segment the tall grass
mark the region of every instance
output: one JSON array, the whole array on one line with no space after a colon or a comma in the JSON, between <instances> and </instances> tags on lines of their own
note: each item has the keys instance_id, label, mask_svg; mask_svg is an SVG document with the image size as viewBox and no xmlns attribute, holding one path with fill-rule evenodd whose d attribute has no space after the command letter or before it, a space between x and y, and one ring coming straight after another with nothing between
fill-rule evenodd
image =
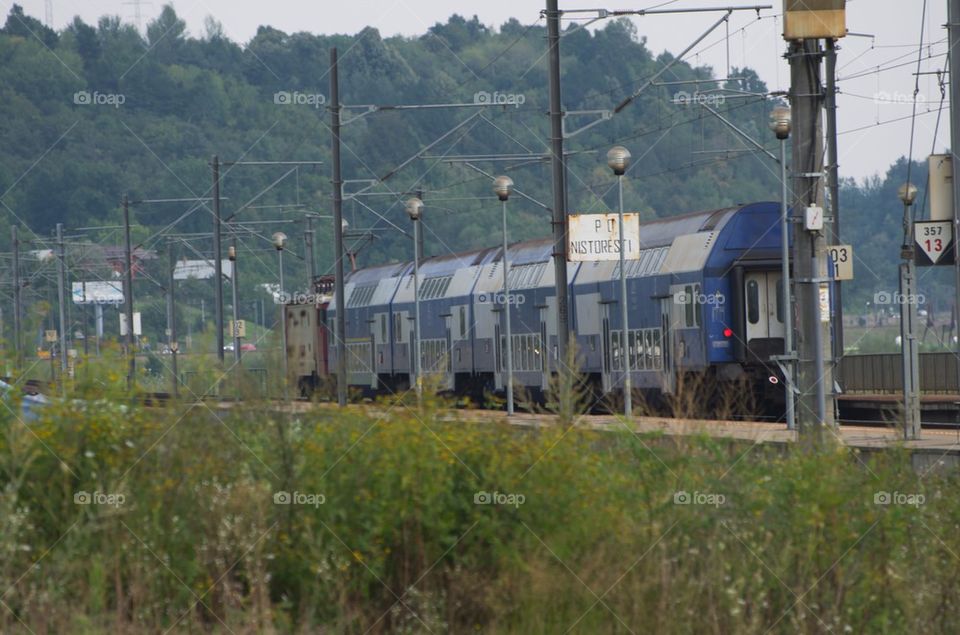
<instances>
[{"instance_id":1,"label":"tall grass","mask_svg":"<svg viewBox=\"0 0 960 635\"><path fill-rule=\"evenodd\" d=\"M451 420L441 401L427 396L421 408L394 400L342 412L322 406L303 412L260 404L214 411L202 404L174 403L163 409L116 406L115 396L101 390L95 399L54 401L37 420L25 422L3 407L0 423L0 631L45 633L256 632L431 632L882 633L960 632L960 505L955 474L918 475L898 450L867 459L842 448L781 450L702 438L680 440L623 431L598 432L567 424L524 429L501 423L474 424ZM557 401L559 418L569 415L569 401Z\"/></svg>"}]
</instances>

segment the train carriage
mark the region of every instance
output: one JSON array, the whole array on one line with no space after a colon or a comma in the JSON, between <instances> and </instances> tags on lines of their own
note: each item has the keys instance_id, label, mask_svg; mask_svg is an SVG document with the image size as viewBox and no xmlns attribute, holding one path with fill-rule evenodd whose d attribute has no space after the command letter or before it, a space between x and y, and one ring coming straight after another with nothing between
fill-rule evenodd
<instances>
[{"instance_id":1,"label":"train carriage","mask_svg":"<svg viewBox=\"0 0 960 635\"><path fill-rule=\"evenodd\" d=\"M640 258L626 262L629 331L625 334L620 320L619 262L568 263L570 324L578 351L578 366L604 394L621 391L626 367L636 389L670 393L684 375L707 375L722 380L750 380L767 392L766 398L782 400L782 389L767 380L780 373L772 357L783 353L785 305L780 272L779 203L759 203L642 222ZM512 244L508 249L510 294L503 294L503 249L493 248L425 259L420 266L421 360L425 374L435 376L441 389L472 395L504 390L506 356L505 311L511 312L514 382L532 391L545 389L558 366L557 352L555 278L550 239ZM346 336L350 385L374 392L395 392L413 385L414 302L412 262L356 270L346 278ZM335 332L316 368L336 369ZM334 324L337 309L333 301L314 322L318 331ZM624 337L627 344L627 356L621 354Z\"/></svg>"}]
</instances>

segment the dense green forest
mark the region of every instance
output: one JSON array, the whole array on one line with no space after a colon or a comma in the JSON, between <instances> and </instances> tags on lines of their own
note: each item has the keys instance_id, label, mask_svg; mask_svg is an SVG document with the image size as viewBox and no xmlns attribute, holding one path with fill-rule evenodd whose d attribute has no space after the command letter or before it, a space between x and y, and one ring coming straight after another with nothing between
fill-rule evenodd
<instances>
[{"instance_id":1,"label":"dense green forest","mask_svg":"<svg viewBox=\"0 0 960 635\"><path fill-rule=\"evenodd\" d=\"M372 27L353 35L288 34L264 25L245 45L228 40L217 22L208 18L203 34L191 34L170 5L141 33L116 17L104 17L94 26L77 19L56 33L14 4L0 35L0 249L9 251L10 224L45 246L57 222L63 222L72 241L119 245L120 199L208 198L211 188L211 156L227 161L323 161L321 166L226 165L223 170L223 216L239 222L278 221L248 226L239 243L244 264L242 297L253 297L257 283L275 279L275 259L267 239L273 231L284 230L292 239L287 271L291 284L306 285L302 235L306 213L331 214L328 49L340 48L341 99L348 107L342 136L344 171L350 193L378 180L365 197L348 200L344 210L353 230L369 230L374 239L359 250L359 266L409 257L411 249L402 202L413 191L424 193L426 254L439 255L493 244L500 211L486 176L444 157L498 154L544 154L549 141L544 23L524 24L512 19L496 27L455 15L418 37L383 37ZM764 84L751 69L731 69L735 80L718 85L712 68L681 62L623 112L574 136L568 143L570 210L604 211L615 205L616 189L603 155L614 142L626 145L636 158L625 185L626 206L652 218L779 197L777 168L768 158L752 151L722 123L678 92L707 95L713 108L774 151L777 142L766 126L771 104ZM672 57L651 51L630 21L613 19L596 32L570 27L563 40L563 100L566 111L609 109L628 96ZM876 291L895 289L901 227L896 188L905 180L906 160L865 183L842 183L843 238L857 248L857 277L844 298L848 308L862 310ZM179 234L181 255L210 254L211 206L184 202L133 206L135 242L163 254L169 244L163 232ZM476 162L483 171L510 173L518 189L549 206L551 200L549 164L520 157L511 163ZM509 230L515 240L549 234L549 213L531 201L513 197ZM368 111L364 105L473 103L488 97L510 102L498 107ZM316 217L319 272L331 267L331 221ZM948 271L924 272L924 288L946 305ZM594 122L591 115L570 115L568 130ZM917 164L913 180L925 183L925 166ZM429 151L405 164L428 144ZM89 274L71 271L73 280Z\"/></svg>"}]
</instances>

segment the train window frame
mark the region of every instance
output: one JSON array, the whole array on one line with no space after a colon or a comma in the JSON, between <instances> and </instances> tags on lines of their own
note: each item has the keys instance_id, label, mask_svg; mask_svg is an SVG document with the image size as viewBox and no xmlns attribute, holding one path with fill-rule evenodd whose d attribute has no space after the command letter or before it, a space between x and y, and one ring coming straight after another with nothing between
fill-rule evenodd
<instances>
[{"instance_id":1,"label":"train window frame","mask_svg":"<svg viewBox=\"0 0 960 635\"><path fill-rule=\"evenodd\" d=\"M744 293L747 312L747 319L750 325L756 325L760 323L759 290L759 282L755 279L751 278L746 283L745 293Z\"/></svg>"}]
</instances>

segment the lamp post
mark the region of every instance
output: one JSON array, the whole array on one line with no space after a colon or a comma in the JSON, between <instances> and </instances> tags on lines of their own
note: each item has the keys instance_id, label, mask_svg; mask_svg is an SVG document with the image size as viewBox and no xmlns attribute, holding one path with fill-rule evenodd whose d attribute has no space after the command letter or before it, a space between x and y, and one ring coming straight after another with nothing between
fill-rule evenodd
<instances>
[{"instance_id":1,"label":"lamp post","mask_svg":"<svg viewBox=\"0 0 960 635\"><path fill-rule=\"evenodd\" d=\"M916 298L916 285L911 207L917 195L917 188L908 182L899 188L898 195L904 207L903 218L904 241L901 249L900 280L900 321L903 380L904 439L919 439L921 431L919 388L919 361L915 327L917 319Z\"/></svg>"},{"instance_id":2,"label":"lamp post","mask_svg":"<svg viewBox=\"0 0 960 635\"><path fill-rule=\"evenodd\" d=\"M419 285L419 258L417 246L419 242L419 234L420 230L419 223L422 213L423 201L415 196L406 201L405 206L406 211L413 223L414 229L414 290L415 320L414 336L415 340L414 353L414 373L416 385L416 392L418 400L422 397L422 376L420 324Z\"/></svg>"},{"instance_id":3,"label":"lamp post","mask_svg":"<svg viewBox=\"0 0 960 635\"><path fill-rule=\"evenodd\" d=\"M230 275L231 279L232 307L232 325L231 327L234 351L234 358L236 363L240 365L241 359L240 337L238 325L238 305L237 252L237 241L235 237L228 249L228 258L231 263L231 271Z\"/></svg>"},{"instance_id":4,"label":"lamp post","mask_svg":"<svg viewBox=\"0 0 960 635\"><path fill-rule=\"evenodd\" d=\"M512 335L510 307L511 303L509 281L508 240L507 225L507 203L514 184L511 178L507 176L497 176L494 181L493 189L502 203L503 272L503 304L505 317L507 378L506 383L507 411L508 417L514 413L513 375L512 342Z\"/></svg>"},{"instance_id":5,"label":"lamp post","mask_svg":"<svg viewBox=\"0 0 960 635\"><path fill-rule=\"evenodd\" d=\"M625 255L624 251L625 241L623 191L623 177L628 166L631 154L625 147L617 145L610 149L607 154L607 164L618 178L618 198L619 240L620 244L619 255L619 265L621 317L623 332L621 340L621 358L624 370L623 381L624 405L624 415L628 418L632 416L632 400L631 373L629 354L629 339L628 300L625 269Z\"/></svg>"},{"instance_id":6,"label":"lamp post","mask_svg":"<svg viewBox=\"0 0 960 635\"><path fill-rule=\"evenodd\" d=\"M781 239L781 277L784 324L784 352L788 369L785 390L786 421L788 430L795 430L795 406L793 390L793 328L792 321L793 305L791 301L790 267L789 260L789 230L786 149L792 126L791 111L789 107L781 106L774 109L771 114L770 127L780 142L781 211L780 223Z\"/></svg>"},{"instance_id":7,"label":"lamp post","mask_svg":"<svg viewBox=\"0 0 960 635\"><path fill-rule=\"evenodd\" d=\"M287 240L286 234L282 232L275 232L272 236L272 243L278 253L279 273L279 294L281 310L281 322L280 320L282 350L281 352L283 376L282 381L282 387L285 400L288 393L287 387L288 375L287 345L285 299L286 301L286 295L284 289L283 266L283 253Z\"/></svg>"}]
</instances>

